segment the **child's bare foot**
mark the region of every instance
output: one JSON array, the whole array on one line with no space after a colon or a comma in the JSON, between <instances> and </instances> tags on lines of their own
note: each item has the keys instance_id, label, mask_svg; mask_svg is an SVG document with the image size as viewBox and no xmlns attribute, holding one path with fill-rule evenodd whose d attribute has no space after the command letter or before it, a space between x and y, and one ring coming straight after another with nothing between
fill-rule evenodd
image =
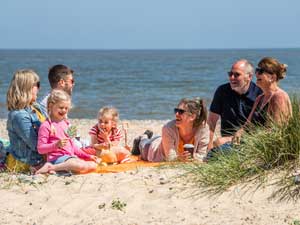
<instances>
[{"instance_id":1,"label":"child's bare foot","mask_svg":"<svg viewBox=\"0 0 300 225\"><path fill-rule=\"evenodd\" d=\"M48 162L43 165L45 166L43 166L38 170L34 173L36 174L44 174L46 173L55 174L55 172L52 164Z\"/></svg>"},{"instance_id":2,"label":"child's bare foot","mask_svg":"<svg viewBox=\"0 0 300 225\"><path fill-rule=\"evenodd\" d=\"M3 172L7 171L6 170L6 165L1 163L0 164L0 173Z\"/></svg>"}]
</instances>

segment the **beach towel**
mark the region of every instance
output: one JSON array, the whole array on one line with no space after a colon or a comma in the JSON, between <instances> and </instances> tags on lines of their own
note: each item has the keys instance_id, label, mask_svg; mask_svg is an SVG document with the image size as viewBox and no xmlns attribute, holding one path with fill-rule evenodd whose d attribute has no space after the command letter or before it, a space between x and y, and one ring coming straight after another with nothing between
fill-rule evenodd
<instances>
[{"instance_id":1,"label":"beach towel","mask_svg":"<svg viewBox=\"0 0 300 225\"><path fill-rule=\"evenodd\" d=\"M133 170L144 167L156 167L164 164L164 162L150 162L138 159L138 156L130 156L131 162L118 164L106 164L108 165L103 164L99 164L96 171L92 172L93 173L115 173Z\"/></svg>"},{"instance_id":2,"label":"beach towel","mask_svg":"<svg viewBox=\"0 0 300 225\"><path fill-rule=\"evenodd\" d=\"M151 162L140 160L139 160L135 162L124 163L120 164L103 166L99 165L97 169L96 173L115 173L127 171L134 170L136 170L143 167L155 167L160 166L164 164L163 162Z\"/></svg>"}]
</instances>

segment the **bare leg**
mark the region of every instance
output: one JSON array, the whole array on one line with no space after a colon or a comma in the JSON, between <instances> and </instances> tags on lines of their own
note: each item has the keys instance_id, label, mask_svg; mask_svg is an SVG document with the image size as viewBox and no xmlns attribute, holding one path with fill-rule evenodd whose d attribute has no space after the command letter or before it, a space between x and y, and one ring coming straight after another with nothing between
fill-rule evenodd
<instances>
[{"instance_id":1,"label":"bare leg","mask_svg":"<svg viewBox=\"0 0 300 225\"><path fill-rule=\"evenodd\" d=\"M76 158L71 158L66 161L62 163L53 165L54 164L48 163L46 163L41 169L36 172L36 174L43 173L48 173L52 171L65 171L80 172L84 173L89 172L96 170L97 166L97 165L95 162L91 161L86 161Z\"/></svg>"},{"instance_id":2,"label":"bare leg","mask_svg":"<svg viewBox=\"0 0 300 225\"><path fill-rule=\"evenodd\" d=\"M215 140L214 143L214 147L218 147L226 143L231 142L232 142L232 140L233 136L227 136L225 137L221 137Z\"/></svg>"},{"instance_id":3,"label":"bare leg","mask_svg":"<svg viewBox=\"0 0 300 225\"><path fill-rule=\"evenodd\" d=\"M39 174L50 173L52 171L54 171L54 165L48 162L44 164L40 169L35 172L35 174Z\"/></svg>"},{"instance_id":4,"label":"bare leg","mask_svg":"<svg viewBox=\"0 0 300 225\"><path fill-rule=\"evenodd\" d=\"M130 158L130 153L126 148L122 147L115 147L111 150L115 153L117 158L117 162L119 163L132 162L132 160Z\"/></svg>"}]
</instances>

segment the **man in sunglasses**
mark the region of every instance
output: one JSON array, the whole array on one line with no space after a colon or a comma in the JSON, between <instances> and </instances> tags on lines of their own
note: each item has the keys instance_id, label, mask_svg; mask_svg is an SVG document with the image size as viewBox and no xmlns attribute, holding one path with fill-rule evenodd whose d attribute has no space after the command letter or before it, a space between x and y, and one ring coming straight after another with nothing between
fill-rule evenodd
<instances>
[{"instance_id":1,"label":"man in sunglasses","mask_svg":"<svg viewBox=\"0 0 300 225\"><path fill-rule=\"evenodd\" d=\"M251 111L253 105L257 96L263 92L256 85L256 84L251 81L254 73L253 65L249 61L242 59L235 62L232 66L231 71L228 72L229 83L224 84L218 87L214 95L210 108L208 119L208 123L210 131L209 138L208 150L214 150L209 152L208 157L211 157L213 152L220 150L226 150L230 145L233 135L246 121ZM214 141L215 130L217 122L221 118L221 136Z\"/></svg>"},{"instance_id":2,"label":"man in sunglasses","mask_svg":"<svg viewBox=\"0 0 300 225\"><path fill-rule=\"evenodd\" d=\"M66 92L70 95L72 95L72 91L75 84L75 82L73 76L74 71L68 67L64 65L59 64L54 66L49 69L48 75L48 79L51 87L51 91L55 89L60 90L62 90ZM47 100L50 94L50 92L44 96L40 102L44 112L47 113Z\"/></svg>"}]
</instances>

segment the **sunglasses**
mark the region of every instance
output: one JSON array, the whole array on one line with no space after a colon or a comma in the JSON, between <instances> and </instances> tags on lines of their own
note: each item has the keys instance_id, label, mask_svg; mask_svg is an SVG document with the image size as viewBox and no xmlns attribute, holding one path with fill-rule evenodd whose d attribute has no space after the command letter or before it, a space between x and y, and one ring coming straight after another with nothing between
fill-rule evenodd
<instances>
[{"instance_id":1,"label":"sunglasses","mask_svg":"<svg viewBox=\"0 0 300 225\"><path fill-rule=\"evenodd\" d=\"M33 85L36 86L39 90L40 88L40 81L37 82Z\"/></svg>"},{"instance_id":2,"label":"sunglasses","mask_svg":"<svg viewBox=\"0 0 300 225\"><path fill-rule=\"evenodd\" d=\"M234 78L239 78L237 77L241 76L241 74L236 72L229 71L228 74L229 77L234 76Z\"/></svg>"},{"instance_id":3,"label":"sunglasses","mask_svg":"<svg viewBox=\"0 0 300 225\"><path fill-rule=\"evenodd\" d=\"M264 73L269 73L269 72L262 68L258 67L255 69L255 74L256 72L259 76L260 75Z\"/></svg>"},{"instance_id":4,"label":"sunglasses","mask_svg":"<svg viewBox=\"0 0 300 225\"><path fill-rule=\"evenodd\" d=\"M178 108L174 108L174 114L178 113L180 115L185 114L183 113L188 112L186 110Z\"/></svg>"}]
</instances>

